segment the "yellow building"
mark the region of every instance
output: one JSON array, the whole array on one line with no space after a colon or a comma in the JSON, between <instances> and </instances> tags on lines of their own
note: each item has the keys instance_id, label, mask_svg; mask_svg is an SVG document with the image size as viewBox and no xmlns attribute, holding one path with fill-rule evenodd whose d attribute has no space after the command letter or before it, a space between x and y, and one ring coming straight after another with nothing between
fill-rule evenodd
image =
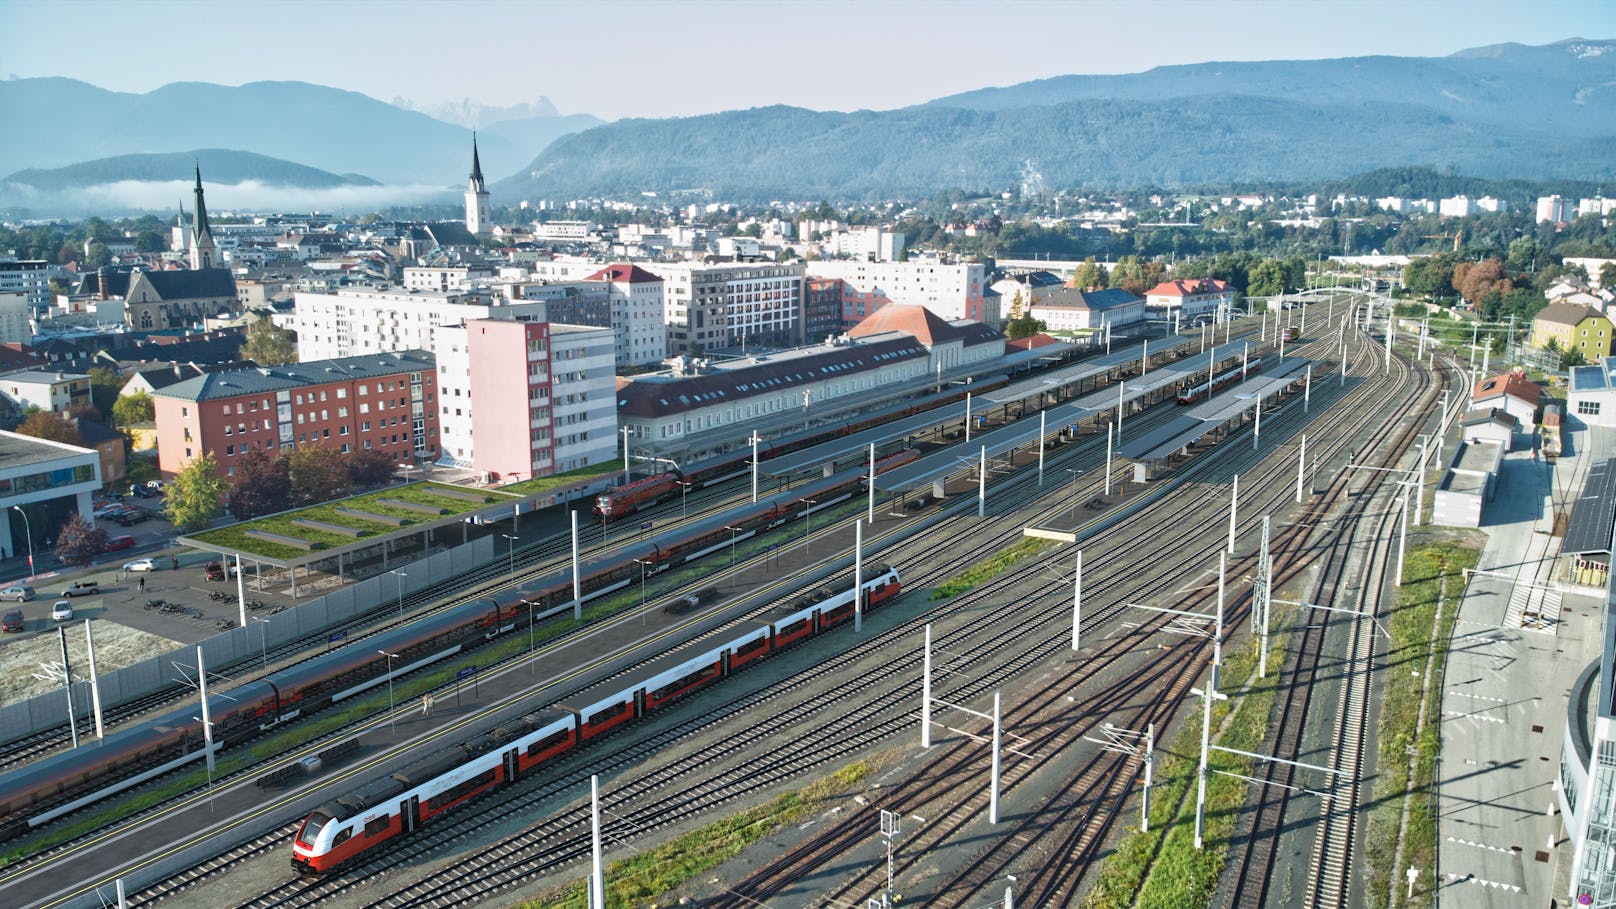
<instances>
[{"instance_id":1,"label":"yellow building","mask_svg":"<svg viewBox=\"0 0 1616 909\"><path fill-rule=\"evenodd\" d=\"M1579 351L1588 363L1611 355L1613 340L1616 336L1616 327L1604 314L1585 305L1574 303L1555 303L1540 311L1534 320L1532 342L1535 347L1548 348L1552 340L1559 350L1567 352L1574 350Z\"/></svg>"}]
</instances>

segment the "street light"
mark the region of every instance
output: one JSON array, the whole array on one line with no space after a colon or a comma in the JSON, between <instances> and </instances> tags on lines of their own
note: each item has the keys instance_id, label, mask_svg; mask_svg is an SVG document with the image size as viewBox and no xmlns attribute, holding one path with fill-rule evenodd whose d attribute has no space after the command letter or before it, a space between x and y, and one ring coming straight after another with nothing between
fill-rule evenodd
<instances>
[{"instance_id":1,"label":"street light","mask_svg":"<svg viewBox=\"0 0 1616 909\"><path fill-rule=\"evenodd\" d=\"M805 554L808 552L809 540L811 533L811 522L813 507L819 503L815 500L811 499L803 499L806 505L805 516L805 534L804 538L805 550Z\"/></svg>"},{"instance_id":2,"label":"street light","mask_svg":"<svg viewBox=\"0 0 1616 909\"><path fill-rule=\"evenodd\" d=\"M641 567L641 585L642 599L641 603L642 611L642 625L645 620L645 615L644 608L646 604L646 573L648 565L652 564L647 560L636 558L632 560Z\"/></svg>"},{"instance_id":3,"label":"street light","mask_svg":"<svg viewBox=\"0 0 1616 909\"><path fill-rule=\"evenodd\" d=\"M263 671L267 673L267 627L269 620L265 618L257 616L253 616L252 621L256 623L261 623L261 652L263 663Z\"/></svg>"},{"instance_id":4,"label":"street light","mask_svg":"<svg viewBox=\"0 0 1616 909\"><path fill-rule=\"evenodd\" d=\"M407 577L407 573L400 569L394 569L389 571L390 574L395 575L398 579L397 583L398 587L398 605L401 625L405 620L402 598L403 592L402 587L404 578Z\"/></svg>"},{"instance_id":5,"label":"street light","mask_svg":"<svg viewBox=\"0 0 1616 909\"><path fill-rule=\"evenodd\" d=\"M514 584L514 547L517 537L509 534L502 534L500 535L508 541L508 546L510 562L510 580Z\"/></svg>"},{"instance_id":6,"label":"street light","mask_svg":"<svg viewBox=\"0 0 1616 909\"><path fill-rule=\"evenodd\" d=\"M741 528L726 525L725 529L729 530L732 534L731 547L731 564L732 570L735 565L736 552L735 549L737 534Z\"/></svg>"},{"instance_id":7,"label":"street light","mask_svg":"<svg viewBox=\"0 0 1616 909\"><path fill-rule=\"evenodd\" d=\"M378 653L385 655L388 659L388 674L389 708L390 729L396 731L396 718L394 714L394 710L395 704L394 700L393 679L393 661L399 655L383 650L378 650Z\"/></svg>"},{"instance_id":8,"label":"street light","mask_svg":"<svg viewBox=\"0 0 1616 909\"><path fill-rule=\"evenodd\" d=\"M686 515L686 495L691 484L685 480L680 480L681 494L681 520L685 519Z\"/></svg>"},{"instance_id":9,"label":"street light","mask_svg":"<svg viewBox=\"0 0 1616 909\"><path fill-rule=\"evenodd\" d=\"M29 567L30 571L29 578L31 582L35 577L35 565L33 544L31 530L31 523L26 513L18 505L12 505L11 509L21 515L25 523L25 535L27 539L29 555Z\"/></svg>"},{"instance_id":10,"label":"street light","mask_svg":"<svg viewBox=\"0 0 1616 909\"><path fill-rule=\"evenodd\" d=\"M1076 494L1077 492L1077 480L1085 471L1081 469L1073 468L1063 468L1068 472L1072 474L1073 489L1072 498L1072 516L1074 523L1074 530L1077 519L1077 510L1078 502Z\"/></svg>"}]
</instances>

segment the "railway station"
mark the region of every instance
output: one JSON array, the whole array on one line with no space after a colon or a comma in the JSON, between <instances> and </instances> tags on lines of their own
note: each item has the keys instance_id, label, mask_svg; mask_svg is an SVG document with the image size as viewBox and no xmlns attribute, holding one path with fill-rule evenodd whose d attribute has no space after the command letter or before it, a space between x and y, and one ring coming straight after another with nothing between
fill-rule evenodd
<instances>
[{"instance_id":1,"label":"railway station","mask_svg":"<svg viewBox=\"0 0 1616 909\"><path fill-rule=\"evenodd\" d=\"M1246 380L1179 415L1165 425L1123 443L1120 454L1133 462L1136 482L1144 483L1165 476L1176 463L1188 457L1193 447L1200 444L1215 445L1249 421L1260 433L1260 413L1265 401L1272 399L1276 402L1294 390L1298 384L1307 382L1313 362L1304 358L1290 357L1270 370Z\"/></svg>"}]
</instances>

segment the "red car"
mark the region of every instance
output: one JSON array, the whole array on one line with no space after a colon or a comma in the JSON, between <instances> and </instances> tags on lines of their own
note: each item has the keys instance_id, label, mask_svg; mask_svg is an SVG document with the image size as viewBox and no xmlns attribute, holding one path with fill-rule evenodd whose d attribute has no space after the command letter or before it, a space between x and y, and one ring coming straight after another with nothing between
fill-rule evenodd
<instances>
[{"instance_id":1,"label":"red car","mask_svg":"<svg viewBox=\"0 0 1616 909\"><path fill-rule=\"evenodd\" d=\"M118 535L108 539L106 547L107 552L118 551L132 548L135 544L136 540L132 535Z\"/></svg>"}]
</instances>

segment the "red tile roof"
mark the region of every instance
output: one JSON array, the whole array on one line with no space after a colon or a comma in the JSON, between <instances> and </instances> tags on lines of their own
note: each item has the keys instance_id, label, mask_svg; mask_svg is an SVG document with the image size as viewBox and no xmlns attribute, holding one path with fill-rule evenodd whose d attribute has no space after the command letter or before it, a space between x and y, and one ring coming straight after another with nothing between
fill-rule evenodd
<instances>
[{"instance_id":1,"label":"red tile roof","mask_svg":"<svg viewBox=\"0 0 1616 909\"><path fill-rule=\"evenodd\" d=\"M1006 340L1006 350L1030 350L1054 344L1062 343L1057 339L1047 334L1040 333L1024 338Z\"/></svg>"},{"instance_id":2,"label":"red tile roof","mask_svg":"<svg viewBox=\"0 0 1616 909\"><path fill-rule=\"evenodd\" d=\"M862 321L849 332L850 336L857 338L893 331L903 332L911 335L928 347L961 337L961 331L939 316L922 306L903 304L886 304Z\"/></svg>"},{"instance_id":3,"label":"red tile roof","mask_svg":"<svg viewBox=\"0 0 1616 909\"><path fill-rule=\"evenodd\" d=\"M1224 293L1229 287L1228 283L1216 278L1164 281L1147 291L1146 296L1175 296L1179 297L1206 294Z\"/></svg>"},{"instance_id":4,"label":"red tile roof","mask_svg":"<svg viewBox=\"0 0 1616 909\"><path fill-rule=\"evenodd\" d=\"M1506 395L1536 406L1541 396L1542 388L1526 378L1523 373L1515 371L1504 374L1485 378L1474 387L1473 394L1473 403L1501 395Z\"/></svg>"},{"instance_id":5,"label":"red tile roof","mask_svg":"<svg viewBox=\"0 0 1616 909\"><path fill-rule=\"evenodd\" d=\"M636 265L628 263L615 263L589 276L586 280L635 283L661 283L662 279Z\"/></svg>"}]
</instances>

